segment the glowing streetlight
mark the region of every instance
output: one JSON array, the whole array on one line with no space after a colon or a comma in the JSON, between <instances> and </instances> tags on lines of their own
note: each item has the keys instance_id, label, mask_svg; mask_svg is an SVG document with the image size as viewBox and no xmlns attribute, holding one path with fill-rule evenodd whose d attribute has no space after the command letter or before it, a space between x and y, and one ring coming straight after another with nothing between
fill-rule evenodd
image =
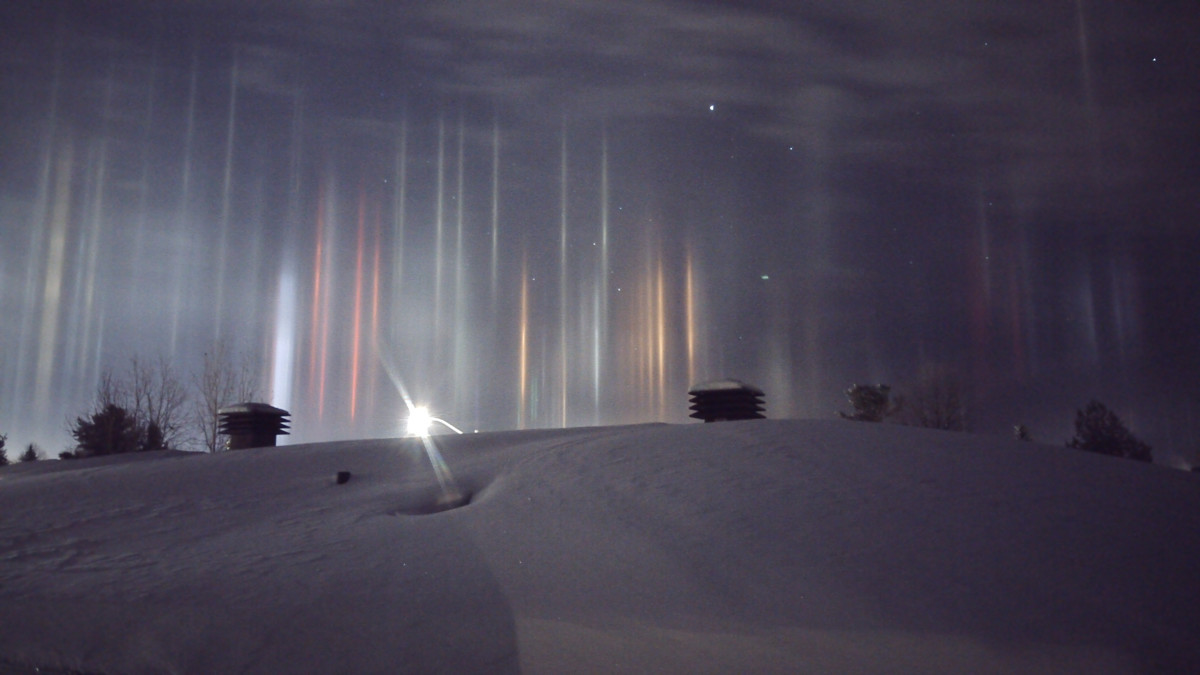
<instances>
[{"instance_id":1,"label":"glowing streetlight","mask_svg":"<svg viewBox=\"0 0 1200 675\"><path fill-rule=\"evenodd\" d=\"M433 423L438 423L458 434L463 434L461 430L441 418L433 417L426 406L414 406L410 408L406 430L407 436L426 438L430 436Z\"/></svg>"},{"instance_id":2,"label":"glowing streetlight","mask_svg":"<svg viewBox=\"0 0 1200 675\"><path fill-rule=\"evenodd\" d=\"M416 406L409 411L409 415L407 423L407 436L425 437L429 436L433 419L427 407L423 406Z\"/></svg>"},{"instance_id":3,"label":"glowing streetlight","mask_svg":"<svg viewBox=\"0 0 1200 675\"><path fill-rule=\"evenodd\" d=\"M399 375L399 371L391 357L389 349L380 348L376 350L386 371L400 394L409 413L407 424L407 435L420 438L441 489L441 494L435 501L431 509L418 511L422 513L431 513L461 506L469 502L470 494L462 491L456 484L449 468L430 434L432 422L437 421L461 434L462 432L442 420L432 417L427 407L414 405Z\"/></svg>"}]
</instances>

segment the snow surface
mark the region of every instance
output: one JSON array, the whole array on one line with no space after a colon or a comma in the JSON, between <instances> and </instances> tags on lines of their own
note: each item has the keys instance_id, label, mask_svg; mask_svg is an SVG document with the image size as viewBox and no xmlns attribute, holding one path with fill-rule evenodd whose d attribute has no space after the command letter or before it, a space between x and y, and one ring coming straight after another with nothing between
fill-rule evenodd
<instances>
[{"instance_id":1,"label":"snow surface","mask_svg":"<svg viewBox=\"0 0 1200 675\"><path fill-rule=\"evenodd\" d=\"M0 673L791 672L1200 672L1200 476L1072 450L968 435L844 421L753 421L708 424L631 426L439 436L436 441L468 503L437 513L438 483L418 439L371 440L259 449L211 455L161 453L8 467L0 477ZM351 471L351 480L338 486L337 472Z\"/></svg>"}]
</instances>

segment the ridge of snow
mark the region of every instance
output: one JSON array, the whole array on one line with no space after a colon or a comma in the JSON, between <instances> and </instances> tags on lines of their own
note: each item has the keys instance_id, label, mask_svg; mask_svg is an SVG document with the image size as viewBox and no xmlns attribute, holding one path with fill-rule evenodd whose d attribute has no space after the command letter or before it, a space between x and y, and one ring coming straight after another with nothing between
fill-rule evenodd
<instances>
[{"instance_id":1,"label":"ridge of snow","mask_svg":"<svg viewBox=\"0 0 1200 675\"><path fill-rule=\"evenodd\" d=\"M49 462L0 472L0 672L292 672L834 671L1087 672L1200 671L1200 489L1195 475L1058 447L852 421L769 421L679 425L645 425L437 436L436 441L466 499L462 507L430 513L439 488L419 439L361 440L188 456L162 454Z\"/></svg>"}]
</instances>

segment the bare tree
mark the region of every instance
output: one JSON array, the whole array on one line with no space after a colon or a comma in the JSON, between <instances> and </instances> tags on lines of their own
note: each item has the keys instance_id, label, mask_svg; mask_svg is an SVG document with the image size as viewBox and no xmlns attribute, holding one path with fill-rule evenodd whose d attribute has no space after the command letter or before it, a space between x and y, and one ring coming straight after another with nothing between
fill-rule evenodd
<instances>
[{"instance_id":1,"label":"bare tree","mask_svg":"<svg viewBox=\"0 0 1200 675\"><path fill-rule=\"evenodd\" d=\"M948 430L963 431L967 429L966 403L961 382L952 369L942 365L931 365L923 367L915 383L903 394L898 397L899 421L906 425Z\"/></svg>"},{"instance_id":2,"label":"bare tree","mask_svg":"<svg viewBox=\"0 0 1200 675\"><path fill-rule=\"evenodd\" d=\"M216 342L210 351L204 354L202 371L194 380L196 395L193 409L195 424L204 447L209 453L225 450L225 438L219 431L218 411L221 407L235 403L254 401L259 395L258 379L251 358L245 352L235 359L228 342L223 340Z\"/></svg>"},{"instance_id":3,"label":"bare tree","mask_svg":"<svg viewBox=\"0 0 1200 675\"><path fill-rule=\"evenodd\" d=\"M131 409L126 383L122 380L115 376L111 368L106 367L101 371L97 385L95 401L95 410L102 410L111 405Z\"/></svg>"},{"instance_id":4,"label":"bare tree","mask_svg":"<svg viewBox=\"0 0 1200 675\"><path fill-rule=\"evenodd\" d=\"M186 410L188 396L187 387L175 376L171 365L161 354L153 365L145 366L135 356L131 361L130 378L127 395L132 405L132 410L139 423L146 431L148 449L181 448L189 443Z\"/></svg>"},{"instance_id":5,"label":"bare tree","mask_svg":"<svg viewBox=\"0 0 1200 675\"><path fill-rule=\"evenodd\" d=\"M184 449L190 444L186 417L188 397L187 389L175 374L168 360L162 355L148 366L136 357L131 358L129 370L125 377L119 377L108 367L101 372L97 385L93 414L89 417L78 418L71 428L72 435L79 439L97 415L106 420L112 415L114 409L120 409L131 422L131 442L118 444L124 451L141 450ZM98 452L96 447L84 448L80 441L85 454L106 454L109 450Z\"/></svg>"}]
</instances>

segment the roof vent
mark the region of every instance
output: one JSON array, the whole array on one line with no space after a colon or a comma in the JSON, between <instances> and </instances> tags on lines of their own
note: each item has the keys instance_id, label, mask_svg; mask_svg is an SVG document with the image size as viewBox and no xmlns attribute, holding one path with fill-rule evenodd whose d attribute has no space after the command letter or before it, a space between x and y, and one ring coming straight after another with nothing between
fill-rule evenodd
<instances>
[{"instance_id":1,"label":"roof vent","mask_svg":"<svg viewBox=\"0 0 1200 675\"><path fill-rule=\"evenodd\" d=\"M765 419L763 412L765 408L763 391L756 387L737 380L727 379L696 385L689 390L691 417L709 422L752 419Z\"/></svg>"},{"instance_id":2,"label":"roof vent","mask_svg":"<svg viewBox=\"0 0 1200 675\"><path fill-rule=\"evenodd\" d=\"M246 402L223 407L218 410L219 433L227 435L226 450L234 450L259 447L276 447L276 436L289 434L289 412L264 403Z\"/></svg>"}]
</instances>

